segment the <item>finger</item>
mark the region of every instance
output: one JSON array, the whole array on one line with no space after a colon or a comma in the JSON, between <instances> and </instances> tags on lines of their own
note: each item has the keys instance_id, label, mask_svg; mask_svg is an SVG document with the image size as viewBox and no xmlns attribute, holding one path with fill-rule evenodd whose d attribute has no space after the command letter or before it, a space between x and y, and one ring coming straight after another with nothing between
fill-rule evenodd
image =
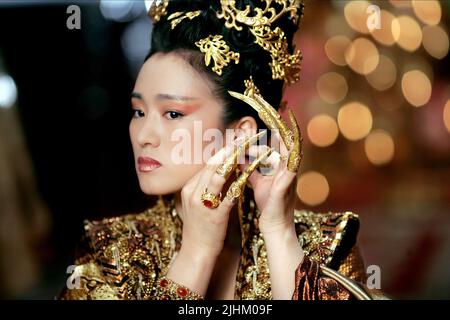
<instances>
[{"instance_id":1,"label":"finger","mask_svg":"<svg viewBox=\"0 0 450 320\"><path fill-rule=\"evenodd\" d=\"M274 196L278 195L283 196L284 196L286 192L296 178L297 174L291 171L289 171L285 166L278 174L275 178L276 179L276 183L274 183Z\"/></svg>"},{"instance_id":2,"label":"finger","mask_svg":"<svg viewBox=\"0 0 450 320\"><path fill-rule=\"evenodd\" d=\"M269 157L273 149L270 149L264 153L251 163L237 179L237 180L233 182L227 192L226 198L233 202L237 200L237 198L241 197L243 191L248 179L250 176L260 164L264 160Z\"/></svg>"},{"instance_id":3,"label":"finger","mask_svg":"<svg viewBox=\"0 0 450 320\"><path fill-rule=\"evenodd\" d=\"M231 200L226 197L221 201L221 202L217 209L218 209L219 212L223 212L226 214L228 214L232 208L234 206L235 202Z\"/></svg>"},{"instance_id":4,"label":"finger","mask_svg":"<svg viewBox=\"0 0 450 320\"><path fill-rule=\"evenodd\" d=\"M210 180L216 169L220 164L224 162L226 158L232 154L236 147L232 144L230 144L220 150L213 156L207 161L205 168L201 171L199 179L198 178L194 194L198 199L207 187L209 192L216 194L220 192L221 188L216 187L217 185L222 183L222 186L225 182L225 178L218 181L214 185L210 184Z\"/></svg>"}]
</instances>

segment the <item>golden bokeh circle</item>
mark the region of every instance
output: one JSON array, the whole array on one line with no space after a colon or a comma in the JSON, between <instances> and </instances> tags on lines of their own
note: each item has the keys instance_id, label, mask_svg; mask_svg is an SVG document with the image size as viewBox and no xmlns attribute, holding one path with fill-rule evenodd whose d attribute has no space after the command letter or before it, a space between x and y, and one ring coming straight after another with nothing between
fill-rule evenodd
<instances>
[{"instance_id":1,"label":"golden bokeh circle","mask_svg":"<svg viewBox=\"0 0 450 320\"><path fill-rule=\"evenodd\" d=\"M310 140L314 145L321 147L325 147L329 146L335 142L338 136L339 132L338 126L335 120L330 116L326 114L321 114L313 117L309 122L307 126L307 133Z\"/></svg>"},{"instance_id":2,"label":"golden bokeh circle","mask_svg":"<svg viewBox=\"0 0 450 320\"><path fill-rule=\"evenodd\" d=\"M341 132L343 136L349 140L354 141L359 140L367 136L372 128L373 121L371 112L369 108L363 104L357 101L348 103L340 108L338 112L338 125Z\"/></svg>"},{"instance_id":3,"label":"golden bokeh circle","mask_svg":"<svg viewBox=\"0 0 450 320\"><path fill-rule=\"evenodd\" d=\"M316 84L316 89L319 95L322 99L328 103L332 104L337 103L343 100L346 96L348 91L348 87L346 79L340 74L335 72L329 72L320 76Z\"/></svg>"},{"instance_id":4,"label":"golden bokeh circle","mask_svg":"<svg viewBox=\"0 0 450 320\"><path fill-rule=\"evenodd\" d=\"M416 50L420 47L422 40L422 30L420 26L416 20L411 17L407 15L403 15L393 19L391 25L393 37L399 46L403 49L407 51L412 52Z\"/></svg>"},{"instance_id":5,"label":"golden bokeh circle","mask_svg":"<svg viewBox=\"0 0 450 320\"><path fill-rule=\"evenodd\" d=\"M375 70L366 76L367 80L372 87L379 91L383 91L388 89L392 87L395 83L397 76L397 69L395 65L390 58L384 55L380 55L379 61L378 65Z\"/></svg>"},{"instance_id":6,"label":"golden bokeh circle","mask_svg":"<svg viewBox=\"0 0 450 320\"><path fill-rule=\"evenodd\" d=\"M413 10L417 17L424 23L428 25L436 25L440 22L442 14L442 9L439 1L433 0L412 0L412 6Z\"/></svg>"},{"instance_id":7,"label":"golden bokeh circle","mask_svg":"<svg viewBox=\"0 0 450 320\"><path fill-rule=\"evenodd\" d=\"M356 72L360 74L365 75L370 73L375 70L378 64L379 60L379 55L377 47L375 46L373 42L365 38L360 37L354 40L346 51L345 54L345 59L350 68Z\"/></svg>"},{"instance_id":8,"label":"golden bokeh circle","mask_svg":"<svg viewBox=\"0 0 450 320\"><path fill-rule=\"evenodd\" d=\"M420 107L428 103L431 97L432 91L432 85L430 80L425 73L419 70L412 70L407 72L403 76L401 85L403 94L405 98L412 106L416 107Z\"/></svg>"},{"instance_id":9,"label":"golden bokeh circle","mask_svg":"<svg viewBox=\"0 0 450 320\"><path fill-rule=\"evenodd\" d=\"M368 18L367 10L371 3L367 1L363 0L361 1L350 1L345 5L344 10L344 16L348 24L352 29L356 31L364 34L368 34L369 30L367 26L367 16Z\"/></svg>"},{"instance_id":10,"label":"golden bokeh circle","mask_svg":"<svg viewBox=\"0 0 450 320\"><path fill-rule=\"evenodd\" d=\"M423 31L423 45L426 51L433 57L437 59L441 59L448 55L449 49L449 38L447 32L440 26L426 26L422 29Z\"/></svg>"},{"instance_id":11,"label":"golden bokeh circle","mask_svg":"<svg viewBox=\"0 0 450 320\"><path fill-rule=\"evenodd\" d=\"M301 175L298 180L297 185L297 193L301 201L310 206L315 206L320 204L324 202L327 198L329 194L330 190L328 182L325 176L318 172L314 171L310 171Z\"/></svg>"},{"instance_id":12,"label":"golden bokeh circle","mask_svg":"<svg viewBox=\"0 0 450 320\"><path fill-rule=\"evenodd\" d=\"M383 165L391 162L394 156L395 148L394 140L390 134L384 130L378 129L374 130L366 137L364 145L366 155L370 162L375 165Z\"/></svg>"},{"instance_id":13,"label":"golden bokeh circle","mask_svg":"<svg viewBox=\"0 0 450 320\"><path fill-rule=\"evenodd\" d=\"M450 133L450 98L446 103L444 107L443 114L443 118L445 126L448 132Z\"/></svg>"},{"instance_id":14,"label":"golden bokeh circle","mask_svg":"<svg viewBox=\"0 0 450 320\"><path fill-rule=\"evenodd\" d=\"M395 18L395 16L391 13L390 12L385 10L381 10L380 13L380 21L381 27L380 29L376 29L376 28L370 31L374 39L380 43L384 45L390 46L394 44L395 44L396 40L394 39L391 26L392 26L392 22Z\"/></svg>"},{"instance_id":15,"label":"golden bokeh circle","mask_svg":"<svg viewBox=\"0 0 450 320\"><path fill-rule=\"evenodd\" d=\"M411 4L409 0L389 0L390 3L394 6L398 8L410 8L411 6Z\"/></svg>"},{"instance_id":16,"label":"golden bokeh circle","mask_svg":"<svg viewBox=\"0 0 450 320\"><path fill-rule=\"evenodd\" d=\"M337 35L328 39L324 46L325 52L329 60L335 64L341 66L347 65L347 62L345 60L345 52L351 44L351 40L347 37L342 35Z\"/></svg>"}]
</instances>

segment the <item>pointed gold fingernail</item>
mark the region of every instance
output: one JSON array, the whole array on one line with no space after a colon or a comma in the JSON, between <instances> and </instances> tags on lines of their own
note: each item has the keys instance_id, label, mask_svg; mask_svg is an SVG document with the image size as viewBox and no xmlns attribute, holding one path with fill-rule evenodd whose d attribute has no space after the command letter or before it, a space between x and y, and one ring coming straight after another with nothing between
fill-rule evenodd
<instances>
[{"instance_id":1,"label":"pointed gold fingernail","mask_svg":"<svg viewBox=\"0 0 450 320\"><path fill-rule=\"evenodd\" d=\"M290 120L293 133L293 144L292 149L289 155L288 160L287 167L289 171L296 173L299 169L302 157L302 139L299 126L294 114L290 108L288 112Z\"/></svg>"},{"instance_id":2,"label":"pointed gold fingernail","mask_svg":"<svg viewBox=\"0 0 450 320\"><path fill-rule=\"evenodd\" d=\"M239 163L238 161L240 157L247 148L261 138L266 132L266 130L247 138L246 138L244 142L238 145L230 156L217 168L216 173L226 179L228 179Z\"/></svg>"},{"instance_id":3,"label":"pointed gold fingernail","mask_svg":"<svg viewBox=\"0 0 450 320\"><path fill-rule=\"evenodd\" d=\"M246 169L230 186L227 192L226 196L229 200L233 202L237 199L242 196L243 191L247 183L248 179L253 172L259 165L263 161L275 150L271 148L261 155L249 165Z\"/></svg>"}]
</instances>

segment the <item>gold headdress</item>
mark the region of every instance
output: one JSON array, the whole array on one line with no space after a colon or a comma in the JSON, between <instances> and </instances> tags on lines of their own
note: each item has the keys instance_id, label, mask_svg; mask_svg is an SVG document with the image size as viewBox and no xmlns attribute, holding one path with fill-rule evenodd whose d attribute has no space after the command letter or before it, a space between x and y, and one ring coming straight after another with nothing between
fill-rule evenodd
<instances>
[{"instance_id":1,"label":"gold headdress","mask_svg":"<svg viewBox=\"0 0 450 320\"><path fill-rule=\"evenodd\" d=\"M271 25L285 14L290 13L293 24L297 25L298 21L298 11L303 0L260 0L265 3L265 9L255 8L256 15L249 16L250 11L250 7L246 6L245 10L240 10L235 7L237 1L233 0L220 0L222 11L216 14L219 19L225 19L225 26L228 28L234 28L238 31L242 31L242 25L247 26L255 37L255 42L260 45L263 49L269 52L272 58L271 66L273 79L284 80L288 84L293 84L299 80L300 66L302 57L300 49L295 54L290 55L288 51L288 43L283 31L278 27L272 30ZM272 5L275 3L282 7L278 12Z\"/></svg>"},{"instance_id":2,"label":"gold headdress","mask_svg":"<svg viewBox=\"0 0 450 320\"><path fill-rule=\"evenodd\" d=\"M218 19L224 19L225 26L230 29L233 28L238 31L242 31L244 27L248 27L250 31L255 38L255 42L271 55L272 61L270 64L273 79L284 80L286 84L290 85L298 81L301 67L302 54L300 50L291 55L289 52L289 46L285 35L282 29L278 27L272 29L272 25L285 14L289 14L293 24L297 25L301 12L298 12L303 3L303 0L259 0L266 5L262 8L258 7L254 9L255 15L250 15L250 5L243 10L236 8L236 0L220 0L221 11L217 13ZM206 38L200 40L195 43L205 55L205 63L208 67L212 58L214 62L213 71L220 75L222 74L222 69L227 66L231 59L239 64L239 53L232 52L221 35L211 35ZM158 22L162 16L167 15L167 7L170 0L155 0L150 8L149 15L154 23ZM173 29L181 22L186 19L193 19L201 14L201 10L195 11L173 13L166 19L171 22L171 28Z\"/></svg>"}]
</instances>

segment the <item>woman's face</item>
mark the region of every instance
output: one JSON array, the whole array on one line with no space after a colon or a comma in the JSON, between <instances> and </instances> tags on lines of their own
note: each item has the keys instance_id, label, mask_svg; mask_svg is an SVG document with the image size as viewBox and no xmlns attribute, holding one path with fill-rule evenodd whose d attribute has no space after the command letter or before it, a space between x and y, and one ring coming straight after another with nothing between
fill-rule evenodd
<instances>
[{"instance_id":1,"label":"woman's face","mask_svg":"<svg viewBox=\"0 0 450 320\"><path fill-rule=\"evenodd\" d=\"M129 129L134 154L136 169L140 186L143 192L150 195L163 195L177 192L203 167L206 160L203 153L206 146L211 145L211 141L204 141L203 133L209 129L216 129L208 132L223 131L221 102L213 96L210 82L202 76L180 56L174 53L156 53L146 61L139 73L131 98L133 114Z\"/></svg>"}]
</instances>

